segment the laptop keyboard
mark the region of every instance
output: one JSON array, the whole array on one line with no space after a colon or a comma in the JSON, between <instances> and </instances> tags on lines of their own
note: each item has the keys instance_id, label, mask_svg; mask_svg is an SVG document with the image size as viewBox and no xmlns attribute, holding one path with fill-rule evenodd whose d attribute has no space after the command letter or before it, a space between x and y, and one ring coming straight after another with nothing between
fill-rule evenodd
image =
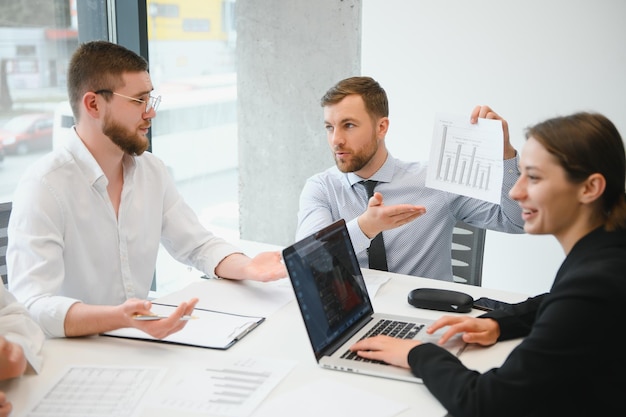
<instances>
[{"instance_id":1,"label":"laptop keyboard","mask_svg":"<svg viewBox=\"0 0 626 417\"><path fill-rule=\"evenodd\" d=\"M423 324L418 324L410 322L387 320L382 319L372 327L360 340L378 335L386 335L403 339L413 339L424 326ZM347 350L340 358L365 362L384 363L380 361L376 361L360 357L354 352Z\"/></svg>"}]
</instances>

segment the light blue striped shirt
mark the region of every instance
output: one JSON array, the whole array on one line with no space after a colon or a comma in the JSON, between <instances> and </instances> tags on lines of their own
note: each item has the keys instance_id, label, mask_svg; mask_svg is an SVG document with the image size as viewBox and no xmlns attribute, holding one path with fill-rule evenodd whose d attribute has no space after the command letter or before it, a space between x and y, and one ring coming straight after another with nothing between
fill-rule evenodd
<instances>
[{"instance_id":1,"label":"light blue striped shirt","mask_svg":"<svg viewBox=\"0 0 626 417\"><path fill-rule=\"evenodd\" d=\"M417 162L403 162L389 155L385 163L370 179L379 182L375 190L383 195L384 205L407 204L426 206L426 213L408 224L383 232L389 270L391 272L452 281L451 244L454 225L460 220L477 227L509 233L523 233L523 222L519 205L508 197L508 192L519 177L518 156L504 161L504 174L500 205L426 187L427 164ZM361 267L368 268L367 250L371 241L358 226L357 217L365 211L368 201L364 185L358 183L364 179L353 173L342 173L335 166L309 178L306 182L300 195L296 241L341 218L345 220Z\"/></svg>"}]
</instances>

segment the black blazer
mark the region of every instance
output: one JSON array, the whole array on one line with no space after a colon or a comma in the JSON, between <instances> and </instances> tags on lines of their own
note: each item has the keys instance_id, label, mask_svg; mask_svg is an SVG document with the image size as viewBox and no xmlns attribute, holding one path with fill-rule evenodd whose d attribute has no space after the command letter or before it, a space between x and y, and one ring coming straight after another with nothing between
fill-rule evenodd
<instances>
[{"instance_id":1,"label":"black blazer","mask_svg":"<svg viewBox=\"0 0 626 417\"><path fill-rule=\"evenodd\" d=\"M499 322L501 330L500 340L521 337L526 337L511 353L501 367L493 369L483 374L467 369L457 358L435 344L423 344L412 349L408 358L413 373L421 377L430 391L454 417L473 416L561 416L626 415L626 348L619 340L623 339L624 315L626 304L626 231L607 232L600 228L590 233L578 241L559 269L550 292L502 310L496 310L480 316L493 318Z\"/></svg>"}]
</instances>

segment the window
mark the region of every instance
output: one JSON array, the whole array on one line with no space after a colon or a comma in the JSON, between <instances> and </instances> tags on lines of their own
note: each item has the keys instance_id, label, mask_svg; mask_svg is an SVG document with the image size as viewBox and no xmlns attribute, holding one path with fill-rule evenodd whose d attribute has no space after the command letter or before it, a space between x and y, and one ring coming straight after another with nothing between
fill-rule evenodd
<instances>
[{"instance_id":1,"label":"window","mask_svg":"<svg viewBox=\"0 0 626 417\"><path fill-rule=\"evenodd\" d=\"M205 224L216 234L228 239L238 239L238 206L236 86L234 1L230 0L147 0L148 46L151 76L156 90L163 98L152 129L152 151L168 165L180 191ZM13 27L0 27L0 124L15 123L27 116L38 117L37 126L49 126L40 129L36 146L5 145L11 149L0 163L0 202L12 200L15 187L26 167L61 143L63 135L74 123L67 99L66 82L67 63L81 40L110 39L105 10L110 3L118 10L130 3L99 0L88 5L76 0L57 0L46 2L25 0L0 3L0 16L12 16ZM167 292L184 285L175 273L169 273L174 262L165 252L157 265L158 292ZM117 24L117 32L110 37L123 41L138 25ZM89 22L82 25L79 35L79 22Z\"/></svg>"},{"instance_id":2,"label":"window","mask_svg":"<svg viewBox=\"0 0 626 417\"><path fill-rule=\"evenodd\" d=\"M166 163L177 184L179 191L200 217L201 222L214 233L229 240L235 240L239 238L238 179L237 170L238 158L236 69L235 54L233 1L215 0L196 1L192 0L168 0L167 4L154 0L148 0L148 49L151 77L156 90L163 98L152 127L152 152ZM157 266L157 294L170 292L185 284L181 274L174 271L181 266L162 249ZM197 279L200 274L190 274L189 279Z\"/></svg>"},{"instance_id":3,"label":"window","mask_svg":"<svg viewBox=\"0 0 626 417\"><path fill-rule=\"evenodd\" d=\"M60 0L45 2L24 0L19 2L1 2L0 7L0 16L4 17L0 33L0 124L3 132L0 136L0 146L6 155L0 163L0 202L11 201L17 182L26 168L37 159L52 149L53 116L57 106L67 100L65 77L69 57L78 45L77 19L72 19L70 15L75 15L74 1ZM21 132L19 139L11 132Z\"/></svg>"},{"instance_id":4,"label":"window","mask_svg":"<svg viewBox=\"0 0 626 417\"><path fill-rule=\"evenodd\" d=\"M16 45L16 55L22 57L26 57L35 56L36 54L36 46L32 45Z\"/></svg>"}]
</instances>

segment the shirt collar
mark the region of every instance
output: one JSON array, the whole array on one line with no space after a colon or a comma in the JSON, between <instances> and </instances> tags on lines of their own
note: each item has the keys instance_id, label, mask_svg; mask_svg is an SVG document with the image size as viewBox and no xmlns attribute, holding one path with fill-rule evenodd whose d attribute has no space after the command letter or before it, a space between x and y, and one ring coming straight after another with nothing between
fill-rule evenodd
<instances>
[{"instance_id":1,"label":"shirt collar","mask_svg":"<svg viewBox=\"0 0 626 417\"><path fill-rule=\"evenodd\" d=\"M382 166L369 178L363 178L359 176L353 172L346 173L346 177L350 185L351 186L364 180L372 180L385 183L391 182L395 168L396 163L396 159L392 157L390 153L388 153L387 158Z\"/></svg>"},{"instance_id":2,"label":"shirt collar","mask_svg":"<svg viewBox=\"0 0 626 417\"><path fill-rule=\"evenodd\" d=\"M67 150L71 153L76 163L84 173L91 185L104 190L108 184L108 180L104 174L100 166L78 135L74 127L72 128L66 146ZM123 158L124 172L126 178L134 172L136 162L135 157L125 154Z\"/></svg>"}]
</instances>

